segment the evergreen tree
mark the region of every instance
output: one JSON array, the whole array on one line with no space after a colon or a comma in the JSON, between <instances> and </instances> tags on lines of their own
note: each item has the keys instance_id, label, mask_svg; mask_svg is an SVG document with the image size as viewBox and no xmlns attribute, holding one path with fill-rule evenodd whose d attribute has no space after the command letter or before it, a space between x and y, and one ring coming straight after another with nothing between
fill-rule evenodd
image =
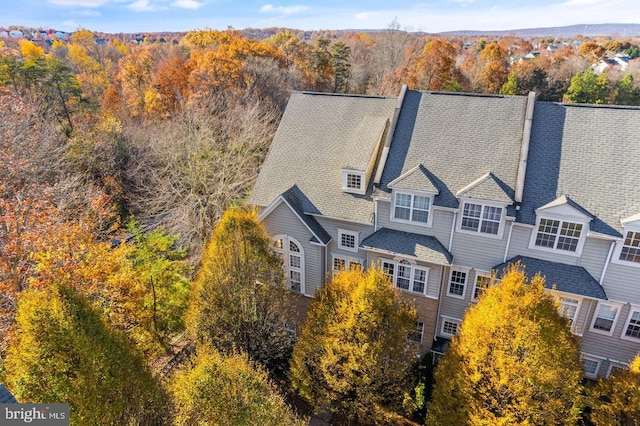
<instances>
[{"instance_id":1,"label":"evergreen tree","mask_svg":"<svg viewBox=\"0 0 640 426\"><path fill-rule=\"evenodd\" d=\"M544 290L544 279L538 275L528 282L522 270L514 266L507 271L498 285L491 287L480 296L479 302L468 310L461 325L459 335L455 337L436 370L433 399L428 406L427 425L520 425L575 424L580 411L582 370L579 358L579 342L569 329L567 320L559 315L556 303Z\"/></svg>"}]
</instances>

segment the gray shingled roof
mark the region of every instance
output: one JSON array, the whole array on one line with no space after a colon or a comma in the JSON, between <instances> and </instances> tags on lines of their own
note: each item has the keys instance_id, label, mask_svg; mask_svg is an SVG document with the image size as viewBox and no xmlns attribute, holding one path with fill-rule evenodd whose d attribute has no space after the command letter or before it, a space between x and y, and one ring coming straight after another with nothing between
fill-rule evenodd
<instances>
[{"instance_id":1,"label":"gray shingled roof","mask_svg":"<svg viewBox=\"0 0 640 426\"><path fill-rule=\"evenodd\" d=\"M373 216L373 205L370 196L349 194L342 191L342 168L354 161L353 155L362 156L362 162L368 162L367 153L372 153L381 136L380 131L382 125L392 118L397 102L397 98L302 93L296 92L291 97L249 200L249 203L260 206L267 206L278 196L296 184L312 204L315 211L307 211L308 206L304 205L305 212L346 219L371 224Z\"/></svg>"},{"instance_id":2,"label":"gray shingled roof","mask_svg":"<svg viewBox=\"0 0 640 426\"><path fill-rule=\"evenodd\" d=\"M591 231L621 237L621 220L640 213L640 192L637 173L640 162L640 108L586 105L566 105L557 103L537 102L535 106L523 201L518 221L535 224L535 210L565 194L595 218L590 224Z\"/></svg>"},{"instance_id":3,"label":"gray shingled roof","mask_svg":"<svg viewBox=\"0 0 640 426\"><path fill-rule=\"evenodd\" d=\"M438 189L433 182L427 169L421 163L415 167L396 179L387 184L389 188L394 188L394 187L411 190L425 191L437 193Z\"/></svg>"},{"instance_id":4,"label":"gray shingled roof","mask_svg":"<svg viewBox=\"0 0 640 426\"><path fill-rule=\"evenodd\" d=\"M493 269L497 271L498 279L502 276L507 266L519 262L525 267L525 275L530 279L538 273L545 277L545 287L551 289L555 287L558 291L569 293L592 298L607 300L606 294L604 290L596 280L581 266L571 265L556 262L548 261L522 256L517 256L504 263L495 266Z\"/></svg>"},{"instance_id":5,"label":"gray shingled roof","mask_svg":"<svg viewBox=\"0 0 640 426\"><path fill-rule=\"evenodd\" d=\"M452 263L453 255L434 237L383 228L361 241L360 247L393 255L401 255L413 258L417 260L436 264L449 265Z\"/></svg>"},{"instance_id":6,"label":"gray shingled roof","mask_svg":"<svg viewBox=\"0 0 640 426\"><path fill-rule=\"evenodd\" d=\"M498 201L504 202L509 204L513 203L514 191L505 184L492 173L487 173L458 192L456 195L460 197L474 198L478 199Z\"/></svg>"},{"instance_id":7,"label":"gray shingled roof","mask_svg":"<svg viewBox=\"0 0 640 426\"><path fill-rule=\"evenodd\" d=\"M527 98L522 96L497 96L428 92L407 91L380 184L381 190L386 190L390 183L420 163L430 172L432 181L439 191L434 200L434 205L457 208L458 204L455 194L481 176L491 171L504 185L511 198L515 187L524 126Z\"/></svg>"},{"instance_id":8,"label":"gray shingled roof","mask_svg":"<svg viewBox=\"0 0 640 426\"><path fill-rule=\"evenodd\" d=\"M304 213L305 211L313 211L313 208L310 202L295 184L281 195L283 198L292 209L294 209L314 235L316 242L326 245L331 240L331 236L327 232L314 217Z\"/></svg>"},{"instance_id":9,"label":"gray shingled roof","mask_svg":"<svg viewBox=\"0 0 640 426\"><path fill-rule=\"evenodd\" d=\"M16 403L18 402L8 389L5 388L4 385L0 384L0 403Z\"/></svg>"}]
</instances>

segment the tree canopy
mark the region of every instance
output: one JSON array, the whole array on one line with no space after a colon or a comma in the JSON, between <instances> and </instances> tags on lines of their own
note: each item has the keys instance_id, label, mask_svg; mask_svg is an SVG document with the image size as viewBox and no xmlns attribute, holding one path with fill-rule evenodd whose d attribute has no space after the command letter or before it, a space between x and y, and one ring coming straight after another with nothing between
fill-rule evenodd
<instances>
[{"instance_id":1,"label":"tree canopy","mask_svg":"<svg viewBox=\"0 0 640 426\"><path fill-rule=\"evenodd\" d=\"M587 388L588 402L591 409L589 420L596 426L640 426L640 355L637 355L627 370L613 370L609 378L600 378L595 386Z\"/></svg>"},{"instance_id":2,"label":"tree canopy","mask_svg":"<svg viewBox=\"0 0 640 426\"><path fill-rule=\"evenodd\" d=\"M454 337L435 373L435 386L433 398L427 408L427 425L511 425L576 424L581 408L581 381L583 373L579 359L579 342L569 329L567 318L560 317L555 300L544 291L544 279L538 275L528 281L519 266L512 266L504 275L499 283L481 294L478 304L469 308L461 324L458 336Z\"/></svg>"},{"instance_id":3,"label":"tree canopy","mask_svg":"<svg viewBox=\"0 0 640 426\"><path fill-rule=\"evenodd\" d=\"M357 268L337 274L332 281L318 290L310 307L307 318L300 330L291 360L290 377L294 388L318 410L329 410L343 413L357 421L372 421L383 406L399 410L405 393L408 389L407 375L416 355L417 351L408 338L409 333L414 330L416 318L415 310L404 303L383 272L374 268L364 271Z\"/></svg>"}]
</instances>

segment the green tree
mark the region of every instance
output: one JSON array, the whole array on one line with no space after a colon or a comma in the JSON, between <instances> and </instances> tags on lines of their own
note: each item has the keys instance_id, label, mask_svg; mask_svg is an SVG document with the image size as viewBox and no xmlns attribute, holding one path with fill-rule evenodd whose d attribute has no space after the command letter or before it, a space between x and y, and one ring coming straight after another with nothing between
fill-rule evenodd
<instances>
[{"instance_id":1,"label":"green tree","mask_svg":"<svg viewBox=\"0 0 640 426\"><path fill-rule=\"evenodd\" d=\"M607 96L609 92L609 84L607 78L606 71L597 76L592 68L589 68L583 72L577 72L575 76L571 79L571 83L564 97L564 102L579 103L583 103L600 104L607 103Z\"/></svg>"},{"instance_id":2,"label":"green tree","mask_svg":"<svg viewBox=\"0 0 640 426\"><path fill-rule=\"evenodd\" d=\"M587 389L590 405L592 410L589 416L590 421L596 426L640 426L640 355L636 355L628 370L613 372L608 379L599 379L596 385Z\"/></svg>"},{"instance_id":3,"label":"green tree","mask_svg":"<svg viewBox=\"0 0 640 426\"><path fill-rule=\"evenodd\" d=\"M11 341L4 366L6 374L3 380L19 400L37 403L69 403L71 425L148 424L161 424L164 416L162 410L166 405L166 397L158 381L152 376L142 356L133 349L124 335L107 325L84 297L69 287L57 285L41 291L28 291L21 294L16 322L15 338Z\"/></svg>"},{"instance_id":4,"label":"green tree","mask_svg":"<svg viewBox=\"0 0 640 426\"><path fill-rule=\"evenodd\" d=\"M175 374L170 385L170 389L175 409L175 425L237 425L248 424L269 426L292 425L306 425L304 420L296 416L270 381L266 372L258 365L254 364L243 354L232 354L226 357L210 346L200 346L197 354L187 364Z\"/></svg>"},{"instance_id":5,"label":"green tree","mask_svg":"<svg viewBox=\"0 0 640 426\"><path fill-rule=\"evenodd\" d=\"M635 85L634 78L632 74L626 74L620 81L617 85L614 92L614 104L621 105L640 105L640 91Z\"/></svg>"},{"instance_id":6,"label":"green tree","mask_svg":"<svg viewBox=\"0 0 640 426\"><path fill-rule=\"evenodd\" d=\"M372 422L372 416L376 416L380 409L398 409L410 385L407 381L409 371L415 358L415 349L408 339L408 333L414 329L416 318L415 310L401 301L400 293L393 288L385 274L380 270L373 268L365 272L358 269L340 273L328 284L322 287L316 294L297 340L292 356L290 375L293 387L318 410L330 410L334 412L343 412L353 420Z\"/></svg>"},{"instance_id":7,"label":"green tree","mask_svg":"<svg viewBox=\"0 0 640 426\"><path fill-rule=\"evenodd\" d=\"M350 76L350 71L351 65L350 60L351 50L349 46L342 42L333 43L331 50L331 63L334 74L334 92L339 93L347 93L349 89L348 84Z\"/></svg>"},{"instance_id":8,"label":"green tree","mask_svg":"<svg viewBox=\"0 0 640 426\"><path fill-rule=\"evenodd\" d=\"M188 329L198 343L210 343L219 350L229 353L239 350L246 353L254 360L270 368L284 368L289 357L292 345L291 338L285 327L290 321L290 312L288 293L283 280L282 261L271 248L271 240L257 218L256 213L247 209L232 207L223 215L204 252L201 268L194 282L186 321Z\"/></svg>"},{"instance_id":9,"label":"green tree","mask_svg":"<svg viewBox=\"0 0 640 426\"><path fill-rule=\"evenodd\" d=\"M436 370L434 395L427 409L427 425L520 425L575 424L581 409L582 372L579 356L579 341L569 330L568 320L559 315L556 301L544 291L544 279L537 274L529 283L520 266L512 266L504 275L500 283L484 292L477 304L468 310L461 325L459 335L455 337Z\"/></svg>"}]
</instances>

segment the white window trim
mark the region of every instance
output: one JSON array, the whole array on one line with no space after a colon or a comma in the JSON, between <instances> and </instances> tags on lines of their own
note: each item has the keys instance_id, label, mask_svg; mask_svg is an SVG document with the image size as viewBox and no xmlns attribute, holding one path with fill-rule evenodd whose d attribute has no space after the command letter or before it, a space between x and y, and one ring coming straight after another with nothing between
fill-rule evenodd
<instances>
[{"instance_id":1,"label":"white window trim","mask_svg":"<svg viewBox=\"0 0 640 426\"><path fill-rule=\"evenodd\" d=\"M618 367L624 369L629 369L629 365L621 361L609 360L609 365L607 369L606 377L609 378L612 373L613 368L617 366Z\"/></svg>"},{"instance_id":2,"label":"white window trim","mask_svg":"<svg viewBox=\"0 0 640 426\"><path fill-rule=\"evenodd\" d=\"M503 237L507 213L507 204L473 199L467 199L461 198L459 203L458 218L456 225L456 232L472 235L478 235L489 238L498 239L502 239ZM484 233L480 231L482 219L482 215L484 211L484 207L492 207L501 208L502 210L499 226L497 234ZM462 224L464 208L465 203L473 204L482 206L480 224L477 231L468 230L462 229Z\"/></svg>"},{"instance_id":3,"label":"white window trim","mask_svg":"<svg viewBox=\"0 0 640 426\"><path fill-rule=\"evenodd\" d=\"M618 320L620 316L623 304L622 303L606 301L599 301L596 306L593 314L589 330L591 332L608 336L612 336L614 334ZM606 305L613 306L618 308L610 330L609 332L593 328L596 320L599 307L602 305Z\"/></svg>"},{"instance_id":4,"label":"white window trim","mask_svg":"<svg viewBox=\"0 0 640 426\"><path fill-rule=\"evenodd\" d=\"M338 254L331 253L332 257L331 268L333 276L342 271L334 269L334 265L335 259L340 259L344 261L345 265L345 270L351 270L351 263L359 263L361 268L365 267L364 266L364 260L359 258L354 258Z\"/></svg>"},{"instance_id":5,"label":"white window trim","mask_svg":"<svg viewBox=\"0 0 640 426\"><path fill-rule=\"evenodd\" d=\"M465 268L457 267L452 267L448 275L447 285L446 292L447 296L458 299L464 300L466 295L466 291L469 285L469 280L470 270ZM450 293L452 275L454 271L462 272L466 273L462 296L460 295Z\"/></svg>"},{"instance_id":6,"label":"white window trim","mask_svg":"<svg viewBox=\"0 0 640 426\"><path fill-rule=\"evenodd\" d=\"M637 338L626 336L626 332L631 320L633 312L640 312L640 306L634 306L632 305L628 313L627 318L620 337L621 339L633 342L640 343L640 338Z\"/></svg>"},{"instance_id":7,"label":"white window trim","mask_svg":"<svg viewBox=\"0 0 640 426\"><path fill-rule=\"evenodd\" d=\"M484 277L491 278L492 274L489 272L476 270L475 273L473 290L472 295L472 300L477 302L478 298L476 296L476 289L480 289L477 285L478 281L478 277ZM490 285L491 287L491 282Z\"/></svg>"},{"instance_id":8,"label":"white window trim","mask_svg":"<svg viewBox=\"0 0 640 426\"><path fill-rule=\"evenodd\" d=\"M285 234L280 234L273 237L272 241L276 242L279 238L283 240L283 249L276 249L276 252L280 253L283 257L283 264L286 274L287 287L291 291L298 294L302 294L306 295L305 282L305 258L303 246L294 238ZM291 288L290 271L290 261L289 240L299 247L300 251L300 284L300 293Z\"/></svg>"},{"instance_id":9,"label":"white window trim","mask_svg":"<svg viewBox=\"0 0 640 426\"><path fill-rule=\"evenodd\" d=\"M581 353L581 358L583 371L585 376L589 378L597 378L599 373L602 366L602 362L604 358L599 357L583 353ZM587 373L584 369L584 360L588 360L593 361L597 363L597 365L595 373Z\"/></svg>"},{"instance_id":10,"label":"white window trim","mask_svg":"<svg viewBox=\"0 0 640 426\"><path fill-rule=\"evenodd\" d=\"M431 227L433 220L433 199L436 194L431 192L426 192L410 190L402 190L404 189L397 190L393 189L391 199L390 220L396 222L409 224L424 227ZM415 196L427 197L429 201L427 223L403 219L395 218L395 200L397 194L405 194L411 196L411 216L413 211L413 201Z\"/></svg>"},{"instance_id":11,"label":"white window trim","mask_svg":"<svg viewBox=\"0 0 640 426\"><path fill-rule=\"evenodd\" d=\"M419 340L409 339L412 341L419 344L423 344L425 326L424 322L418 320L415 324L414 328L412 331L416 336L418 333L417 329L419 324L423 325L421 326L420 336Z\"/></svg>"},{"instance_id":12,"label":"white window trim","mask_svg":"<svg viewBox=\"0 0 640 426\"><path fill-rule=\"evenodd\" d=\"M459 332L461 323L460 319L442 315L441 318L440 330L440 334L441 336L452 337L456 336ZM457 334L451 334L444 331L444 328L445 322L455 323L457 324L456 333Z\"/></svg>"},{"instance_id":13,"label":"white window trim","mask_svg":"<svg viewBox=\"0 0 640 426\"><path fill-rule=\"evenodd\" d=\"M366 193L367 184L365 174L365 172L360 170L342 169L342 188L343 192L352 193L362 195ZM361 185L361 189L352 188L348 188L347 183L348 175L356 175L360 176Z\"/></svg>"},{"instance_id":14,"label":"white window trim","mask_svg":"<svg viewBox=\"0 0 640 426\"><path fill-rule=\"evenodd\" d=\"M352 252L358 252L359 244L359 232L338 228L338 237L337 241L339 249ZM354 236L354 246L353 248L342 245L342 235Z\"/></svg>"},{"instance_id":15,"label":"white window trim","mask_svg":"<svg viewBox=\"0 0 640 426\"><path fill-rule=\"evenodd\" d=\"M636 262L624 260L620 260L620 256L623 248L627 233L632 232L640 232L640 225L633 225L629 226L623 226L623 235L622 239L617 241L615 247L614 252L611 259L611 263L633 267L640 268L640 262Z\"/></svg>"},{"instance_id":16,"label":"white window trim","mask_svg":"<svg viewBox=\"0 0 640 426\"><path fill-rule=\"evenodd\" d=\"M564 293L560 293L555 295L559 304L562 304L561 298L576 300L578 302L576 307L576 311L574 317L571 322L570 330L575 334L581 336L583 335L582 331L578 329L577 320L579 316L582 307L583 299L573 294ZM559 312L561 316L563 314Z\"/></svg>"},{"instance_id":17,"label":"white window trim","mask_svg":"<svg viewBox=\"0 0 640 426\"><path fill-rule=\"evenodd\" d=\"M407 294L427 296L427 292L429 284L429 277L430 267L421 265L417 265L415 261L409 259L399 258L394 259L380 258L380 267L384 261L385 262L394 265L394 271L392 279L393 287ZM409 262L408 266L411 268L410 285L410 289L404 289L397 286L398 267L401 263L400 262L405 260ZM424 292L419 292L413 291L415 274L415 270L421 270L425 272Z\"/></svg>"},{"instance_id":18,"label":"white window trim","mask_svg":"<svg viewBox=\"0 0 640 426\"><path fill-rule=\"evenodd\" d=\"M568 255L569 256L578 257L581 255L589 229L589 222L573 217L558 215L539 215L538 213L535 226L532 231L529 243L529 249L544 251L552 253ZM539 228L540 222L542 219L560 221L559 230L561 229L563 222L569 222L582 225L582 229L575 252L553 248L544 247L535 245ZM557 238L556 240L556 246L557 244Z\"/></svg>"}]
</instances>

